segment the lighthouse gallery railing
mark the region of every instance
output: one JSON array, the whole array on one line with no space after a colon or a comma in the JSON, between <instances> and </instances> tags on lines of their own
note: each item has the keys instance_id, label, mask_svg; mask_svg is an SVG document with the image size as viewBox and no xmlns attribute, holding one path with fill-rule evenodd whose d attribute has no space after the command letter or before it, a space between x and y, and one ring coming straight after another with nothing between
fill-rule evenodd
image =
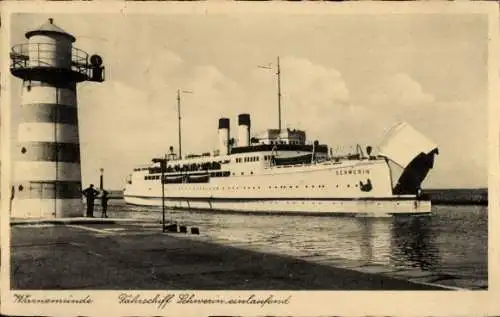
<instances>
[{"instance_id":1,"label":"lighthouse gallery railing","mask_svg":"<svg viewBox=\"0 0 500 317\"><path fill-rule=\"evenodd\" d=\"M89 67L89 57L86 52L78 48L72 47L70 52L72 56L62 55L56 50L56 44L50 43L26 43L13 46L10 55L11 55L11 69L41 68L48 67L61 67L59 65L64 65L64 61L70 61L66 67L73 71L77 72L83 75L88 75Z\"/></svg>"}]
</instances>

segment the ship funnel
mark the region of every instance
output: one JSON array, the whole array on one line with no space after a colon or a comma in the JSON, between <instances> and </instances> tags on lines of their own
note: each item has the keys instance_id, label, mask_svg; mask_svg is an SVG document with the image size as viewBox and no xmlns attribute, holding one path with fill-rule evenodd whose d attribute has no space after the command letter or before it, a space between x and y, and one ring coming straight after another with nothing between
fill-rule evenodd
<instances>
[{"instance_id":1,"label":"ship funnel","mask_svg":"<svg viewBox=\"0 0 500 317\"><path fill-rule=\"evenodd\" d=\"M434 156L439 153L437 145L412 127L406 123L399 123L388 132L384 140L379 146L379 153L391 160L404 169L396 185L393 189L394 194L416 194L420 188L421 184L434 164Z\"/></svg>"},{"instance_id":2,"label":"ship funnel","mask_svg":"<svg viewBox=\"0 0 500 317\"><path fill-rule=\"evenodd\" d=\"M227 118L220 118L219 121L218 131L219 141L219 151L220 155L225 155L229 154L229 148L230 144L229 140L230 134L230 120Z\"/></svg>"},{"instance_id":3,"label":"ship funnel","mask_svg":"<svg viewBox=\"0 0 500 317\"><path fill-rule=\"evenodd\" d=\"M250 144L250 129L251 125L250 116L249 114L240 114L238 117L238 126L239 124L238 131L238 146L249 146Z\"/></svg>"}]
</instances>

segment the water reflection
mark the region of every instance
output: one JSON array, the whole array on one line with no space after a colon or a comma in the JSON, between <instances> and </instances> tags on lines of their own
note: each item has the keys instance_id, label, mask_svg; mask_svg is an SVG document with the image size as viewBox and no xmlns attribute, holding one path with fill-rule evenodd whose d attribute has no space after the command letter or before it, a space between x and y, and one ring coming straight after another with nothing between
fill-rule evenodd
<instances>
[{"instance_id":1,"label":"water reflection","mask_svg":"<svg viewBox=\"0 0 500 317\"><path fill-rule=\"evenodd\" d=\"M356 218L348 217L324 217L289 215L271 215L237 214L169 210L169 216L179 222L189 226L194 225L199 226L206 235L213 238L247 243L255 245L272 246L279 252L298 254L321 255L358 261L364 264L375 264L400 268L415 268L423 270L431 270L438 266L440 261L440 256L436 241L436 235L440 228L433 228L433 217ZM120 214L127 217L152 218L160 219L160 210L146 209L138 207L126 206Z\"/></svg>"},{"instance_id":2,"label":"water reflection","mask_svg":"<svg viewBox=\"0 0 500 317\"><path fill-rule=\"evenodd\" d=\"M362 218L355 218L359 228L360 228L359 236L358 240L360 252L360 256L359 260L366 264L373 263L382 265L386 265L390 264L391 244L391 230L390 232L391 224L390 219Z\"/></svg>"},{"instance_id":3,"label":"water reflection","mask_svg":"<svg viewBox=\"0 0 500 317\"><path fill-rule=\"evenodd\" d=\"M392 238L392 244L391 248L392 252L391 261L391 265L398 267L407 267L418 268L424 271L432 270L438 265L439 259L439 251L436 245L435 236L437 231L432 229L432 217L411 217L399 218L395 217L392 222L392 228L391 232Z\"/></svg>"}]
</instances>

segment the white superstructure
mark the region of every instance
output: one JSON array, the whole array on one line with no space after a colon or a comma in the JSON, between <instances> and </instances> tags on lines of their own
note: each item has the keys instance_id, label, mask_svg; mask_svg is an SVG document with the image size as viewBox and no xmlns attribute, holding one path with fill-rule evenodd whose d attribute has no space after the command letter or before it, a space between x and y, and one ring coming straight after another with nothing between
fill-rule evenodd
<instances>
[{"instance_id":1,"label":"white superstructure","mask_svg":"<svg viewBox=\"0 0 500 317\"><path fill-rule=\"evenodd\" d=\"M395 214L428 213L431 209L430 202L419 196L421 183L432 166L437 147L406 123L400 124L390 132L382 144L385 155L372 155L370 146L365 153L358 147L357 153L336 157L329 155L328 147L316 141L307 145L305 131L271 129L259 137L250 138L250 115L244 114L239 116L239 134L237 144L230 143L229 118L219 119L219 151L214 155L208 153L198 156L187 156L181 160L174 159L166 160L158 159L152 164L134 169L127 183L124 194L125 200L129 204L157 206L162 204L162 178L163 174L164 198L166 206L178 208L251 212L294 213L338 213L380 216ZM393 161L404 170L397 182L393 184L390 164L392 152L398 159ZM165 161L163 173L161 168Z\"/></svg>"}]
</instances>

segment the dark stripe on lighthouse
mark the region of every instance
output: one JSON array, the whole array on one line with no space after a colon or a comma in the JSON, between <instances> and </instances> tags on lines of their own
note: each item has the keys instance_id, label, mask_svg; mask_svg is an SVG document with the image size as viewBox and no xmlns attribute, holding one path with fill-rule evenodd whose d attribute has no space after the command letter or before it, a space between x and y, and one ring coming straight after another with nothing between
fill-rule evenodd
<instances>
[{"instance_id":1,"label":"dark stripe on lighthouse","mask_svg":"<svg viewBox=\"0 0 500 317\"><path fill-rule=\"evenodd\" d=\"M17 183L14 188L15 192L15 198L19 199L71 199L82 198L81 185L80 181L27 181L25 182Z\"/></svg>"},{"instance_id":2,"label":"dark stripe on lighthouse","mask_svg":"<svg viewBox=\"0 0 500 317\"><path fill-rule=\"evenodd\" d=\"M38 142L26 142L19 144L18 152L18 161L37 161L60 162L80 163L80 151L79 144L69 143Z\"/></svg>"},{"instance_id":3,"label":"dark stripe on lighthouse","mask_svg":"<svg viewBox=\"0 0 500 317\"><path fill-rule=\"evenodd\" d=\"M74 82L49 80L46 78L44 78L44 81L36 80L27 80L23 81L23 87L27 88L30 87L30 88L35 87L49 87L61 89L67 89L73 92L76 92L76 83Z\"/></svg>"},{"instance_id":4,"label":"dark stripe on lighthouse","mask_svg":"<svg viewBox=\"0 0 500 317\"><path fill-rule=\"evenodd\" d=\"M40 103L35 104L25 104L21 105L20 121L26 123L30 122L39 123L52 123L73 124L77 124L78 122L77 108L75 106L71 106L58 104Z\"/></svg>"}]
</instances>

